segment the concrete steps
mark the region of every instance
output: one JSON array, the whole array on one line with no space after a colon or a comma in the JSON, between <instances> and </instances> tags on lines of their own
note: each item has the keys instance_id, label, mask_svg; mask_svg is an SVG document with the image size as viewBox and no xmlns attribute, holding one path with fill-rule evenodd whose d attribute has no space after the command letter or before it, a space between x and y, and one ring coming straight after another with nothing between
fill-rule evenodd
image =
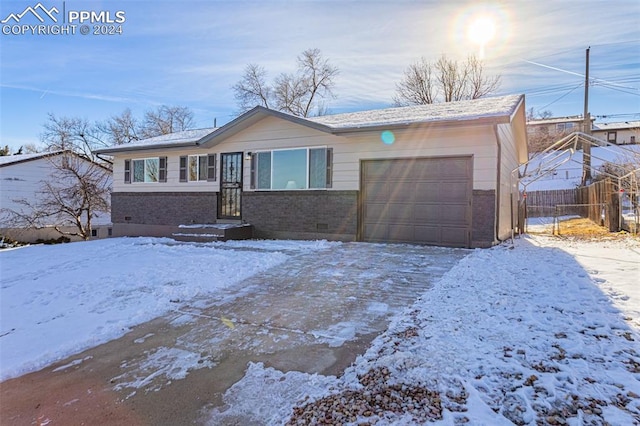
<instances>
[{"instance_id":1,"label":"concrete steps","mask_svg":"<svg viewBox=\"0 0 640 426\"><path fill-rule=\"evenodd\" d=\"M253 237L253 226L249 224L237 222L231 222L227 223L203 224L179 225L179 231L173 233L172 238L178 241L193 242L207 242L250 239Z\"/></svg>"}]
</instances>

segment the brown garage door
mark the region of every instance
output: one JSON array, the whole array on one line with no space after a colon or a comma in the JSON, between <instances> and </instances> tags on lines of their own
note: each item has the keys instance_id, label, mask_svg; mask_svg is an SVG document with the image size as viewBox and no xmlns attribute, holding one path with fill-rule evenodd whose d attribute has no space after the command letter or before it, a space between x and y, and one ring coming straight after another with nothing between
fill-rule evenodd
<instances>
[{"instance_id":1,"label":"brown garage door","mask_svg":"<svg viewBox=\"0 0 640 426\"><path fill-rule=\"evenodd\" d=\"M458 247L470 247L471 211L473 161L471 157L443 157L431 158L381 160L368 160L362 162L361 190L362 198L361 234L364 241L377 242L406 242Z\"/></svg>"}]
</instances>

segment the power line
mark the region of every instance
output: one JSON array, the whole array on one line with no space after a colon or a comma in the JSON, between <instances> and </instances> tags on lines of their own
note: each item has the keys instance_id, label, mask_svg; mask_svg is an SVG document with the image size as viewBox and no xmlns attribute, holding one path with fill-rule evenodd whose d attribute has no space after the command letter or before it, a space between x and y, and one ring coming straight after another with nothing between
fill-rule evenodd
<instances>
[{"instance_id":1,"label":"power line","mask_svg":"<svg viewBox=\"0 0 640 426\"><path fill-rule=\"evenodd\" d=\"M539 110L543 110L549 106L557 102L563 98L567 96L575 90L583 85L584 84L580 83L564 94L550 103L540 108L539 109Z\"/></svg>"}]
</instances>

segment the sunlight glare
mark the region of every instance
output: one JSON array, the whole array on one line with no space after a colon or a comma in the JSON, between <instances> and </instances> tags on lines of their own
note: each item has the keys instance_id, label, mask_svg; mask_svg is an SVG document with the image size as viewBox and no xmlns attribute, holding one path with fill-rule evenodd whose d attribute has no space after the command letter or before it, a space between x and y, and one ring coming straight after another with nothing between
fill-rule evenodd
<instances>
[{"instance_id":1,"label":"sunlight glare","mask_svg":"<svg viewBox=\"0 0 640 426\"><path fill-rule=\"evenodd\" d=\"M482 16L476 18L470 25L467 31L467 36L470 41L475 44L482 46L486 45L490 41L492 40L495 35L496 29L494 21L491 17L486 16Z\"/></svg>"}]
</instances>

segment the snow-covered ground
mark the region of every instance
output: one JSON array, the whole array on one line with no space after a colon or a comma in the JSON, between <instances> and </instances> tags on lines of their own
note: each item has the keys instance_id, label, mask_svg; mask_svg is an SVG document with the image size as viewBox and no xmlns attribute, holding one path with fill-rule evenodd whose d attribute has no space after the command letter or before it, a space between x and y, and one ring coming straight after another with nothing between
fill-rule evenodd
<instances>
[{"instance_id":1,"label":"snow-covered ground","mask_svg":"<svg viewBox=\"0 0 640 426\"><path fill-rule=\"evenodd\" d=\"M574 240L539 236L517 239L514 244L476 251L466 257L411 307L395 318L387 332L377 338L367 352L339 378L278 371L259 364L250 364L245 376L224 395L229 408L212 411L210 424L218 424L226 418L243 418L263 424L282 424L298 402L291 424L357 423L366 421L378 424L419 424L429 421L444 425L559 424L579 425L588 424L637 425L640 421L640 241L629 238L594 241Z\"/></svg>"},{"instance_id":2,"label":"snow-covered ground","mask_svg":"<svg viewBox=\"0 0 640 426\"><path fill-rule=\"evenodd\" d=\"M147 238L119 238L50 246L38 245L0 251L0 381L36 370L80 351L122 336L134 326L158 317L187 303L197 308L199 299L285 261L290 253L331 247L329 242L243 241L202 245L178 243L171 239Z\"/></svg>"},{"instance_id":3,"label":"snow-covered ground","mask_svg":"<svg viewBox=\"0 0 640 426\"><path fill-rule=\"evenodd\" d=\"M227 407L209 413L211 425L243 418L247 424L282 424L288 421L312 425L314 418L336 423L344 411L346 423L415 424L430 420L442 425L561 424L640 425L640 242L632 237L590 241L531 236L493 248L472 251L410 307L395 317L389 328L340 378L274 370L261 364L249 364L245 376L223 395ZM292 241L251 241L194 245L153 238L116 239L52 246L35 246L0 252L0 379L14 377L121 335L132 326L189 303L197 308L200 297L283 262L300 251L323 250L340 243ZM167 347L170 356L180 358L180 352Z\"/></svg>"}]
</instances>

